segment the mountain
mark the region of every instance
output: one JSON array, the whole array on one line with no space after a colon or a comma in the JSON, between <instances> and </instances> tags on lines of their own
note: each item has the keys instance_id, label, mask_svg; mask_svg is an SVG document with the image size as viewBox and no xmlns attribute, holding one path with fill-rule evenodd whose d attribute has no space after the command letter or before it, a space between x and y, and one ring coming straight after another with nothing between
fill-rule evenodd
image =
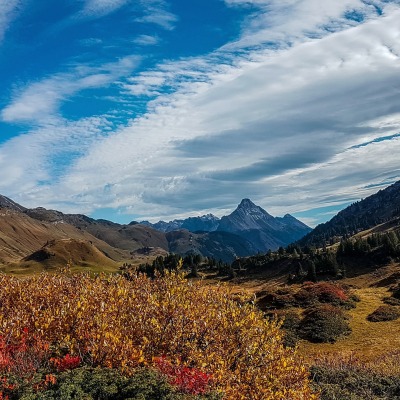
<instances>
[{"instance_id":1,"label":"mountain","mask_svg":"<svg viewBox=\"0 0 400 400\"><path fill-rule=\"evenodd\" d=\"M184 220L181 227L182 229L186 229L192 232L202 231L207 232L211 232L217 230L219 223L220 219L212 214L208 214L203 216L195 217L190 217Z\"/></svg>"},{"instance_id":2,"label":"mountain","mask_svg":"<svg viewBox=\"0 0 400 400\"><path fill-rule=\"evenodd\" d=\"M181 229L186 229L192 232L209 232L214 231L217 229L219 222L219 218L211 214L195 217L190 217L185 219L179 220L176 219L168 222L162 221L153 224L148 221L144 221L140 222L141 225L150 226L157 230L164 232L168 232L175 231Z\"/></svg>"},{"instance_id":3,"label":"mountain","mask_svg":"<svg viewBox=\"0 0 400 400\"><path fill-rule=\"evenodd\" d=\"M243 253L243 248L247 248L247 256L259 252L264 252L270 249L274 250L282 246L284 247L293 242L299 239L311 231L309 227L291 215L287 214L283 217L274 217L260 207L256 205L249 199L243 199L234 212L227 216L224 216L220 219L212 214L209 214L198 217L190 217L186 219L169 221L169 222L162 221L152 224L146 220L139 223L167 233L185 229L193 233L209 232L220 232L219 237L223 244L227 237L222 235L221 232L234 234L236 238L233 242L238 243L238 236L242 238L245 242L240 253ZM231 251L230 254L238 254L237 249ZM207 252L203 245L203 253ZM231 237L228 241L232 243ZM211 245L212 242L207 242Z\"/></svg>"},{"instance_id":4,"label":"mountain","mask_svg":"<svg viewBox=\"0 0 400 400\"><path fill-rule=\"evenodd\" d=\"M37 220L49 222L57 224L66 224L71 225L77 229L88 233L98 239L105 242L113 247L131 252L143 247L158 247L168 251L168 243L164 234L152 228L137 224L124 225L101 219L96 220L81 214L64 214L58 211L52 210L48 210L40 207L38 208L26 210L26 214Z\"/></svg>"},{"instance_id":5,"label":"mountain","mask_svg":"<svg viewBox=\"0 0 400 400\"><path fill-rule=\"evenodd\" d=\"M188 253L198 253L231 262L235 257L252 254L256 251L249 242L234 234L221 232L211 235L206 232L192 233L185 229L167 234L151 227L136 223L125 225L101 219L97 220L80 214L65 214L56 210L49 210L42 207L31 209L26 208L1 195L0 200L0 267L8 266L8 270L24 271L29 269L36 270L53 268L65 265L69 262L74 265L108 268L116 268L124 262L128 262L132 259L143 259L142 252L158 254L171 252ZM215 228L216 217L209 215L202 217L187 218L182 225L198 231Z\"/></svg>"},{"instance_id":6,"label":"mountain","mask_svg":"<svg viewBox=\"0 0 400 400\"><path fill-rule=\"evenodd\" d=\"M349 206L340 212L328 222L319 225L310 233L297 242L301 246L312 246L321 247L326 244L337 242L343 237L351 236L358 232L372 228L379 224L400 218L400 180L396 183L368 197Z\"/></svg>"},{"instance_id":7,"label":"mountain","mask_svg":"<svg viewBox=\"0 0 400 400\"><path fill-rule=\"evenodd\" d=\"M309 227L291 215L287 214L282 218L272 216L262 208L256 205L250 199L243 199L236 209L230 215L222 217L217 230L234 233L244 238L253 244L258 251L264 252L270 249L275 250L281 246L285 247L292 242L299 239L311 231Z\"/></svg>"}]
</instances>

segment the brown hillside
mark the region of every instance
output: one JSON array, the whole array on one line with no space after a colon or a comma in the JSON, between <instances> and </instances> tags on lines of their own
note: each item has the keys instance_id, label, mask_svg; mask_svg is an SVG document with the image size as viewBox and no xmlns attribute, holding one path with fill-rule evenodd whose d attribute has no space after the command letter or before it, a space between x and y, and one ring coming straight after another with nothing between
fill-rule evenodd
<instances>
[{"instance_id":1,"label":"brown hillside","mask_svg":"<svg viewBox=\"0 0 400 400\"><path fill-rule=\"evenodd\" d=\"M97 269L101 266L101 270L114 269L117 267L117 263L102 252L93 244L87 240L67 239L57 239L46 243L43 247L24 258L20 264L20 268L26 268L43 269L47 270L64 267L68 264L75 267L88 267Z\"/></svg>"},{"instance_id":2,"label":"brown hillside","mask_svg":"<svg viewBox=\"0 0 400 400\"><path fill-rule=\"evenodd\" d=\"M0 265L5 265L9 263L15 263L28 256L52 240L69 239L81 240L91 242L102 252L108 257L116 261L123 260L129 257L129 253L120 249L114 248L105 242L98 239L91 234L62 221L48 222L34 219L24 213L2 208L0 211Z\"/></svg>"}]
</instances>

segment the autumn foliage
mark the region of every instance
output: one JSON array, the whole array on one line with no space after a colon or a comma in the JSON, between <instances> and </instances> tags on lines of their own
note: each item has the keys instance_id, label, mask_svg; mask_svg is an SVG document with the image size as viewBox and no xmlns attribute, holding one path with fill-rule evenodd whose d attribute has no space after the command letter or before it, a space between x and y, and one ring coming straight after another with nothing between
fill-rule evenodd
<instances>
[{"instance_id":1,"label":"autumn foliage","mask_svg":"<svg viewBox=\"0 0 400 400\"><path fill-rule=\"evenodd\" d=\"M83 365L117 369L128 376L143 367L162 371L180 390L195 394L210 391L222 393L224 399L316 399L309 386L308 371L294 350L283 347L281 333L278 323L266 320L258 309L243 296L235 296L234 300L226 286L211 287L198 282L186 281L180 273L167 274L153 279L140 275L127 279L121 276L90 276L86 274L72 275L59 274L53 275L44 274L24 279L0 275L0 334L4 343L24 343L24 335L29 334L39 345L43 344L43 359L48 361L50 367L58 371ZM0 350L0 357L8 357L8 353ZM31 357L40 363L42 355ZM58 354L50 358L49 350ZM2 366L4 375L4 360Z\"/></svg>"}]
</instances>

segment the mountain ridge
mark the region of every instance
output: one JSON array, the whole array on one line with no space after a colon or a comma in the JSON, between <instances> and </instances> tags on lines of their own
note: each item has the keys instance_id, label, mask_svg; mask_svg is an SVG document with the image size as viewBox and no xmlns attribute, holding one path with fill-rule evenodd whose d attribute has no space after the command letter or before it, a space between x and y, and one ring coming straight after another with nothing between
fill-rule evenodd
<instances>
[{"instance_id":1,"label":"mountain ridge","mask_svg":"<svg viewBox=\"0 0 400 400\"><path fill-rule=\"evenodd\" d=\"M378 225L400 217L400 180L385 188L380 190L374 194L354 203L342 210L330 220L322 224L320 224L311 232L297 242L301 246L314 246L318 247L340 241L342 238L356 234L358 232L372 228Z\"/></svg>"}]
</instances>

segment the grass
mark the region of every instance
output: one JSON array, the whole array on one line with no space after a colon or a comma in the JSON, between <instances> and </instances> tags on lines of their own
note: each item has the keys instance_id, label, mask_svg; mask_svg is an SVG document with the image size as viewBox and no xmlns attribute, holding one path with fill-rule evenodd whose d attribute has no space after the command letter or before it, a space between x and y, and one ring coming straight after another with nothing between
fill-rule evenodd
<instances>
[{"instance_id":1,"label":"grass","mask_svg":"<svg viewBox=\"0 0 400 400\"><path fill-rule=\"evenodd\" d=\"M338 341L334 344L320 344L316 345L304 341L300 341L299 350L306 358L310 360L320 353L354 352L360 357L367 359L372 359L384 353L400 348L400 335L396 334L400 331L400 320L381 322L369 322L366 317L383 304L382 299L390 294L386 288L367 287L359 289L355 291L361 301L358 303L356 308L349 311L350 319L350 326L353 332L348 336Z\"/></svg>"}]
</instances>

